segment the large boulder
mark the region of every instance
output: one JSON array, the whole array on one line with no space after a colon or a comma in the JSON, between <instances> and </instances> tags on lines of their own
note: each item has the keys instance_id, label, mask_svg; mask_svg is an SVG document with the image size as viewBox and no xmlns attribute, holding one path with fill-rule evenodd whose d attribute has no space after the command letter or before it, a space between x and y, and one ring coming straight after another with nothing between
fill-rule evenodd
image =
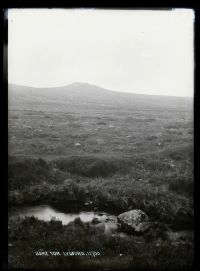
<instances>
[{"instance_id":1,"label":"large boulder","mask_svg":"<svg viewBox=\"0 0 200 271\"><path fill-rule=\"evenodd\" d=\"M130 233L141 234L145 232L149 229L148 217L143 211L135 209L135 210L128 211L121 214L117 217L118 224L118 228L122 231L124 231Z\"/></svg>"}]
</instances>

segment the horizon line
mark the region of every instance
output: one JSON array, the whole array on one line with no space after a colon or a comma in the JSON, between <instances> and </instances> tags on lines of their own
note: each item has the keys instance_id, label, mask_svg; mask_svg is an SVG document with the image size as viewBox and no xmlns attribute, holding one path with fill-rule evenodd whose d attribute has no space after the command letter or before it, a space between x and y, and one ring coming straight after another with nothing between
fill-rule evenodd
<instances>
[{"instance_id":1,"label":"horizon line","mask_svg":"<svg viewBox=\"0 0 200 271\"><path fill-rule=\"evenodd\" d=\"M105 88L95 84L93 84L86 82L79 81L75 81L73 82L65 85L53 86L46 86L44 87L30 86L16 83L8 82L8 85L11 84L13 85L25 87L39 89L57 88L62 88L75 84L81 84L93 86L100 88L101 88L107 91L125 94L127 93L127 94L151 96L161 96L166 97L183 98L194 98L194 94L193 96L180 96L174 95L158 94L140 93L128 91L113 90Z\"/></svg>"}]
</instances>

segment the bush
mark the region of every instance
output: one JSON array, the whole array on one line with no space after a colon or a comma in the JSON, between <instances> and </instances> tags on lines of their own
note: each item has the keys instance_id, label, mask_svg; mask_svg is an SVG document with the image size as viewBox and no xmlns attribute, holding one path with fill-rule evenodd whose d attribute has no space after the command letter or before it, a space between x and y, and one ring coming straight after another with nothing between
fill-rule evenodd
<instances>
[{"instance_id":1,"label":"bush","mask_svg":"<svg viewBox=\"0 0 200 271\"><path fill-rule=\"evenodd\" d=\"M31 185L42 184L43 182L58 183L64 180L66 176L64 175L60 172L54 172L54 171L45 160L44 160L40 158L38 159L9 159L8 164L8 180L9 188L10 190L19 189L23 189L23 188Z\"/></svg>"},{"instance_id":2,"label":"bush","mask_svg":"<svg viewBox=\"0 0 200 271\"><path fill-rule=\"evenodd\" d=\"M173 179L169 185L169 190L174 191L177 193L191 196L193 195L193 182L192 180L180 179L175 179L174 181Z\"/></svg>"},{"instance_id":3,"label":"bush","mask_svg":"<svg viewBox=\"0 0 200 271\"><path fill-rule=\"evenodd\" d=\"M61 160L57 160L56 163L57 167L61 170L70 172L70 173L79 175L87 177L102 177L111 176L117 172L125 171L129 168L129 164L131 164L124 161L112 160L104 160L99 158L91 157L71 157Z\"/></svg>"}]
</instances>

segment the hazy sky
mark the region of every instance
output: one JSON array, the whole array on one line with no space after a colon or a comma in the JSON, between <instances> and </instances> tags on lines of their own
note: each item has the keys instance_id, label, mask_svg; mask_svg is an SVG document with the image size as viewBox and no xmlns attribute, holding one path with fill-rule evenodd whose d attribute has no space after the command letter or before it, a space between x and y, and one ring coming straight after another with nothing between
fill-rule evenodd
<instances>
[{"instance_id":1,"label":"hazy sky","mask_svg":"<svg viewBox=\"0 0 200 271\"><path fill-rule=\"evenodd\" d=\"M193 96L193 30L194 14L192 10L186 9L177 9L170 11L104 10L89 9L9 9L8 14L9 21L8 42L8 82L24 85L37 87L62 86L78 81L94 84L113 90L152 94L182 96Z\"/></svg>"}]
</instances>

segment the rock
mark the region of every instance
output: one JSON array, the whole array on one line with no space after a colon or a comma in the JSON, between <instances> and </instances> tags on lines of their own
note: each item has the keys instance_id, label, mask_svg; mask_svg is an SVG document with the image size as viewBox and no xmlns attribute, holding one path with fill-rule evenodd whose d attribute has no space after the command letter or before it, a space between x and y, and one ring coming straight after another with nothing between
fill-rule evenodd
<instances>
[{"instance_id":1,"label":"rock","mask_svg":"<svg viewBox=\"0 0 200 271\"><path fill-rule=\"evenodd\" d=\"M140 210L135 209L135 210L128 211L121 214L117 217L118 225L119 229L126 232L140 234L146 232L149 228L148 217L145 213Z\"/></svg>"}]
</instances>

